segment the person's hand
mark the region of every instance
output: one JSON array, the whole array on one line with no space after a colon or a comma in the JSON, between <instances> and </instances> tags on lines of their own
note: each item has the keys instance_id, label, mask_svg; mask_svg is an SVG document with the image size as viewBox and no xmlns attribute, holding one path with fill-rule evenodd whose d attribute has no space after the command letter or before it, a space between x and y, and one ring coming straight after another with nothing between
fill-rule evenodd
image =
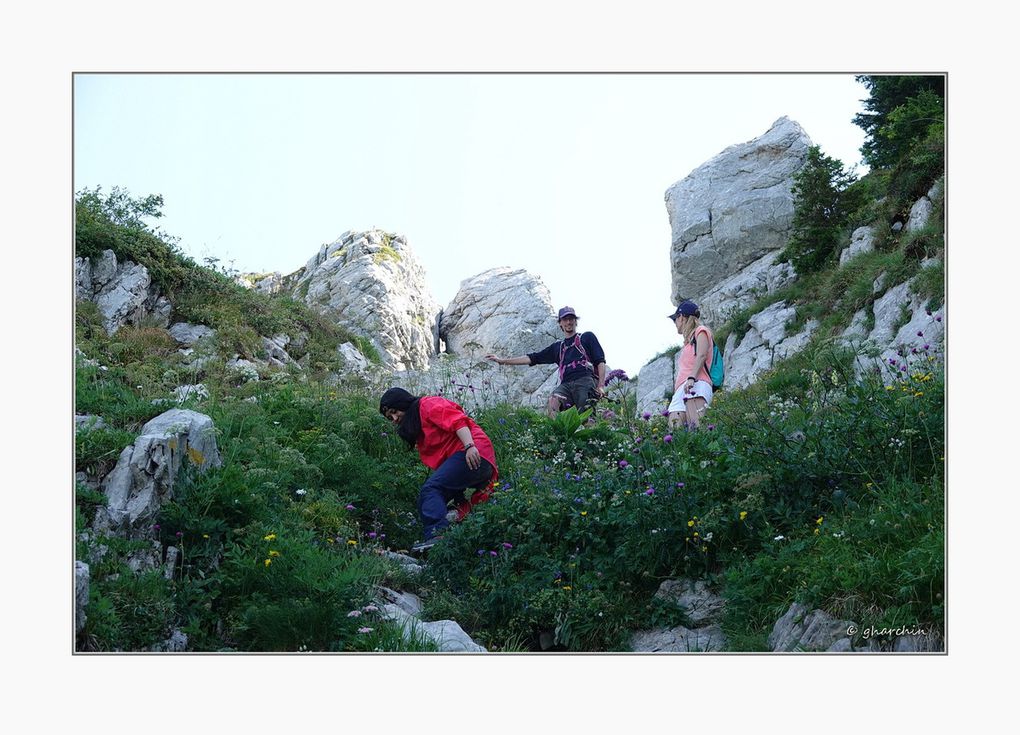
<instances>
[{"instance_id":1,"label":"person's hand","mask_svg":"<svg viewBox=\"0 0 1020 735\"><path fill-rule=\"evenodd\" d=\"M605 396L606 394L606 390L604 386L596 386L596 393L597 391L599 397L601 398Z\"/></svg>"},{"instance_id":2,"label":"person's hand","mask_svg":"<svg viewBox=\"0 0 1020 735\"><path fill-rule=\"evenodd\" d=\"M476 470L480 466L481 458L480 454L477 448L472 446L465 451L465 459L469 469Z\"/></svg>"},{"instance_id":3,"label":"person's hand","mask_svg":"<svg viewBox=\"0 0 1020 735\"><path fill-rule=\"evenodd\" d=\"M485 360L486 359L502 364L502 362L500 358L494 354L490 354L485 356Z\"/></svg>"}]
</instances>

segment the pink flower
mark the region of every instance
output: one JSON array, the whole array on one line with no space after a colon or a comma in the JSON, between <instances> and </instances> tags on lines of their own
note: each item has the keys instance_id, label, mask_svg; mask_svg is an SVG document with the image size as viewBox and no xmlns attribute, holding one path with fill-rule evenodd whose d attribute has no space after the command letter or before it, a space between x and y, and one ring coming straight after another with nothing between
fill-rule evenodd
<instances>
[{"instance_id":1,"label":"pink flower","mask_svg":"<svg viewBox=\"0 0 1020 735\"><path fill-rule=\"evenodd\" d=\"M373 632L374 629L370 627L363 627L358 629L358 633L361 634L365 634Z\"/></svg>"},{"instance_id":2,"label":"pink flower","mask_svg":"<svg viewBox=\"0 0 1020 735\"><path fill-rule=\"evenodd\" d=\"M668 434L663 437L663 441L666 443L671 443L673 439L672 434Z\"/></svg>"}]
</instances>

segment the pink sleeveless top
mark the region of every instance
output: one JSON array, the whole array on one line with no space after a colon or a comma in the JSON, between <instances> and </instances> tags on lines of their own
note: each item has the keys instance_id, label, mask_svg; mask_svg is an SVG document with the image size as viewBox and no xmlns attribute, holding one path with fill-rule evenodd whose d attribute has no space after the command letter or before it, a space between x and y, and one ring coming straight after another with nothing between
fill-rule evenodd
<instances>
[{"instance_id":1,"label":"pink sleeveless top","mask_svg":"<svg viewBox=\"0 0 1020 735\"><path fill-rule=\"evenodd\" d=\"M673 390L678 390L690 375L697 358L694 343L699 333L704 332L708 340L705 361L695 380L710 382L711 385L711 378L707 369L711 366L714 342L712 333L707 327L698 326L693 334L691 343L686 344L677 355L676 362L676 376Z\"/></svg>"}]
</instances>

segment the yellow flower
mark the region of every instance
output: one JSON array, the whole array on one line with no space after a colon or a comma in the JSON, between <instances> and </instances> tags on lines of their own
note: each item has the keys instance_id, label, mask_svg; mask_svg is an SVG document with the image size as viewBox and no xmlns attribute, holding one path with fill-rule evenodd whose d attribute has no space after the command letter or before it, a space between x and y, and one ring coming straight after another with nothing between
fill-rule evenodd
<instances>
[{"instance_id":1,"label":"yellow flower","mask_svg":"<svg viewBox=\"0 0 1020 735\"><path fill-rule=\"evenodd\" d=\"M740 514L740 521L744 521L747 515L747 511L741 511Z\"/></svg>"},{"instance_id":2,"label":"yellow flower","mask_svg":"<svg viewBox=\"0 0 1020 735\"><path fill-rule=\"evenodd\" d=\"M272 541L276 539L277 537L275 533L270 533L264 537L265 542L266 541Z\"/></svg>"},{"instance_id":3,"label":"yellow flower","mask_svg":"<svg viewBox=\"0 0 1020 735\"><path fill-rule=\"evenodd\" d=\"M706 552L707 552L707 546L702 545L701 550L703 553Z\"/></svg>"},{"instance_id":4,"label":"yellow flower","mask_svg":"<svg viewBox=\"0 0 1020 735\"><path fill-rule=\"evenodd\" d=\"M890 385L891 386L886 386L885 390L890 391L894 390L894 387Z\"/></svg>"},{"instance_id":5,"label":"yellow flower","mask_svg":"<svg viewBox=\"0 0 1020 735\"><path fill-rule=\"evenodd\" d=\"M207 534L202 534L202 537L207 539L211 537Z\"/></svg>"},{"instance_id":6,"label":"yellow flower","mask_svg":"<svg viewBox=\"0 0 1020 735\"><path fill-rule=\"evenodd\" d=\"M586 516L587 515L587 511L582 511L580 515L582 516Z\"/></svg>"},{"instance_id":7,"label":"yellow flower","mask_svg":"<svg viewBox=\"0 0 1020 735\"><path fill-rule=\"evenodd\" d=\"M562 580L558 578L554 580L554 584L561 584L562 582Z\"/></svg>"},{"instance_id":8,"label":"yellow flower","mask_svg":"<svg viewBox=\"0 0 1020 735\"><path fill-rule=\"evenodd\" d=\"M331 544L335 543L334 542L334 539L332 538L327 538L326 541Z\"/></svg>"},{"instance_id":9,"label":"yellow flower","mask_svg":"<svg viewBox=\"0 0 1020 735\"><path fill-rule=\"evenodd\" d=\"M689 520L687 524L689 528L694 526L694 522L693 520Z\"/></svg>"},{"instance_id":10,"label":"yellow flower","mask_svg":"<svg viewBox=\"0 0 1020 735\"><path fill-rule=\"evenodd\" d=\"M821 525L823 523L824 517L822 516L817 519L816 522L817 525Z\"/></svg>"},{"instance_id":11,"label":"yellow flower","mask_svg":"<svg viewBox=\"0 0 1020 735\"><path fill-rule=\"evenodd\" d=\"M925 394L921 391L918 391L914 393L914 397L920 397L924 395Z\"/></svg>"},{"instance_id":12,"label":"yellow flower","mask_svg":"<svg viewBox=\"0 0 1020 735\"><path fill-rule=\"evenodd\" d=\"M564 586L560 589L565 590L572 590L572 587L568 585L566 586Z\"/></svg>"},{"instance_id":13,"label":"yellow flower","mask_svg":"<svg viewBox=\"0 0 1020 735\"><path fill-rule=\"evenodd\" d=\"M272 560L268 558L264 560L264 566L267 567L271 565L272 561Z\"/></svg>"},{"instance_id":14,"label":"yellow flower","mask_svg":"<svg viewBox=\"0 0 1020 735\"><path fill-rule=\"evenodd\" d=\"M269 557L279 557L281 553L275 550L270 550L268 553Z\"/></svg>"},{"instance_id":15,"label":"yellow flower","mask_svg":"<svg viewBox=\"0 0 1020 735\"><path fill-rule=\"evenodd\" d=\"M355 546L357 545L357 541L353 539L351 539L347 541L347 543L348 545Z\"/></svg>"},{"instance_id":16,"label":"yellow flower","mask_svg":"<svg viewBox=\"0 0 1020 735\"><path fill-rule=\"evenodd\" d=\"M819 535L819 530L817 527L814 531L814 535Z\"/></svg>"}]
</instances>

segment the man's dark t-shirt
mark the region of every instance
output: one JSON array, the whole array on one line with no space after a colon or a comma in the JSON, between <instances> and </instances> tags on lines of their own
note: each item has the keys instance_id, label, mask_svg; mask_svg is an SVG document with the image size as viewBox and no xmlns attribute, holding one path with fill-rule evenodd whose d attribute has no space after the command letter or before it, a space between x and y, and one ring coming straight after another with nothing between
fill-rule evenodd
<instances>
[{"instance_id":1,"label":"man's dark t-shirt","mask_svg":"<svg viewBox=\"0 0 1020 735\"><path fill-rule=\"evenodd\" d=\"M576 335L567 339L555 342L541 351L527 354L531 365L546 364L561 364L561 353L564 367L561 383L565 383L594 373L598 365L605 362L604 352L596 336L591 332L584 332L580 337L580 341L590 360L590 367L583 364L584 355L574 344Z\"/></svg>"}]
</instances>

